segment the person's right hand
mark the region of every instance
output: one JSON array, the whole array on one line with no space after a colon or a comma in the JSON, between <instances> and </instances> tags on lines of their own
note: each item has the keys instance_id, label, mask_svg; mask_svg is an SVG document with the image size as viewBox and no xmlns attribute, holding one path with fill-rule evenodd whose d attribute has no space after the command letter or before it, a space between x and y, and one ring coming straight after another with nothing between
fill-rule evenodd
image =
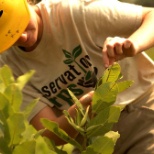
<instances>
[{"instance_id":1,"label":"person's right hand","mask_svg":"<svg viewBox=\"0 0 154 154\"><path fill-rule=\"evenodd\" d=\"M103 61L105 68L106 68L113 64L113 63L126 57L131 57L135 55L136 53L135 47L133 43L133 41L132 43L129 39L118 37L109 37L105 40L102 51L103 57Z\"/></svg>"}]
</instances>

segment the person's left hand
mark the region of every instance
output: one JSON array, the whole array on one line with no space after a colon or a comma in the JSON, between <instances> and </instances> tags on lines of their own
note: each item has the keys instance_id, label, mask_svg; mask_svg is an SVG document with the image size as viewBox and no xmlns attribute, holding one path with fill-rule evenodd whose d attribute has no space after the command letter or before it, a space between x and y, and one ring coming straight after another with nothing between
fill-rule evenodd
<instances>
[{"instance_id":1,"label":"person's left hand","mask_svg":"<svg viewBox=\"0 0 154 154\"><path fill-rule=\"evenodd\" d=\"M111 65L116 61L120 60L126 57L131 57L135 55L136 53L136 51L134 45L129 39L118 37L109 37L105 40L102 51L103 55L103 61L105 68L109 67Z\"/></svg>"}]
</instances>

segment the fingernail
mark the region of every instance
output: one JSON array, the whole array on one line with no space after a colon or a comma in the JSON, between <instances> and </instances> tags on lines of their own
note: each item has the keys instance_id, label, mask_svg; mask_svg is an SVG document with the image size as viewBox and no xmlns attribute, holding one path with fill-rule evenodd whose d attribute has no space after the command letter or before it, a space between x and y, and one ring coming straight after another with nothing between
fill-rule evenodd
<instances>
[{"instance_id":1,"label":"fingernail","mask_svg":"<svg viewBox=\"0 0 154 154\"><path fill-rule=\"evenodd\" d=\"M104 67L107 68L110 66L107 64L105 64Z\"/></svg>"},{"instance_id":2,"label":"fingernail","mask_svg":"<svg viewBox=\"0 0 154 154\"><path fill-rule=\"evenodd\" d=\"M131 44L130 42L126 42L125 44L125 48L130 48Z\"/></svg>"}]
</instances>

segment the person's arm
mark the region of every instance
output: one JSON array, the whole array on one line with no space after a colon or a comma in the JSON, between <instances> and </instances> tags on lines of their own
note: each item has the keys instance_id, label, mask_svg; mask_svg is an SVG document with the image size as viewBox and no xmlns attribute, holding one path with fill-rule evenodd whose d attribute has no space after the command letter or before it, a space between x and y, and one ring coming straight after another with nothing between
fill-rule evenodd
<instances>
[{"instance_id":1,"label":"person's arm","mask_svg":"<svg viewBox=\"0 0 154 154\"><path fill-rule=\"evenodd\" d=\"M76 130L70 125L62 112L58 109L54 107L52 108L48 106L47 106L39 112L31 121L30 123L38 130L42 129L44 128L41 123L40 120L41 118L45 118L55 122L59 125L59 127L65 131L67 133L73 138L75 138L78 134ZM59 138L53 133L47 130L46 130L43 135L54 141L56 145L61 145L65 143L64 141L63 141ZM91 104L92 97L93 93L93 91L85 95L80 99L81 102L85 108L89 105ZM76 115L76 109L75 111L76 106L74 105L68 109L68 111L72 117L73 119Z\"/></svg>"},{"instance_id":2,"label":"person's arm","mask_svg":"<svg viewBox=\"0 0 154 154\"><path fill-rule=\"evenodd\" d=\"M103 58L104 66L107 67L110 65L111 65L116 61L122 59L126 57L131 57L145 50L154 46L154 29L153 31L154 23L154 10L153 8L149 8L143 7L143 11L142 22L141 26L131 35L127 38L116 37L110 38L112 37L107 38L105 42L104 43L102 51L103 53Z\"/></svg>"}]
</instances>

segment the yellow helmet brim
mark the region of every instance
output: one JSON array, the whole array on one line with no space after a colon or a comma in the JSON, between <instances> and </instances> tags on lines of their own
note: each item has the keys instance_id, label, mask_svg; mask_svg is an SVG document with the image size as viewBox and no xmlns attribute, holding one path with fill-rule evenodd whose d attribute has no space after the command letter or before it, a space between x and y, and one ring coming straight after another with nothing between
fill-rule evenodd
<instances>
[{"instance_id":1,"label":"yellow helmet brim","mask_svg":"<svg viewBox=\"0 0 154 154\"><path fill-rule=\"evenodd\" d=\"M26 28L28 24L30 19L30 15L27 2L26 0L0 0L0 53L3 52L13 45L18 39L24 31Z\"/></svg>"}]
</instances>

